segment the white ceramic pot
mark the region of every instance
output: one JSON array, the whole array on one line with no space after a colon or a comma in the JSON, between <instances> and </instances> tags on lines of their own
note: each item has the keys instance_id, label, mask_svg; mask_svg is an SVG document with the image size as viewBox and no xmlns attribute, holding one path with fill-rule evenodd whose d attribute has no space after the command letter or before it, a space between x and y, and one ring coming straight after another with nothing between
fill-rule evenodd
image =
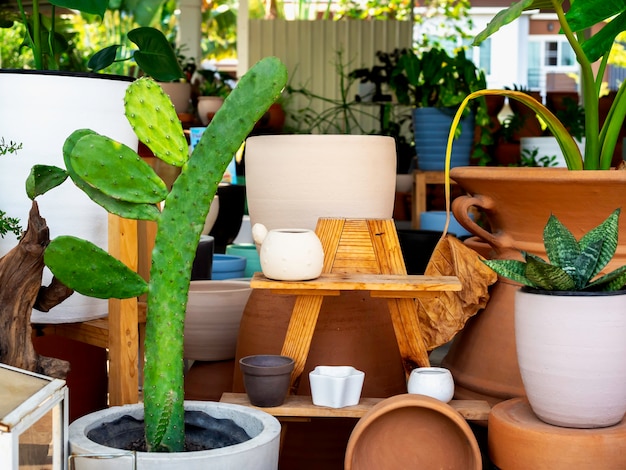
<instances>
[{"instance_id":1,"label":"white ceramic pot","mask_svg":"<svg viewBox=\"0 0 626 470\"><path fill-rule=\"evenodd\" d=\"M311 389L312 401L314 405L335 408L358 405L364 381L364 372L358 370L351 366L318 366L309 373L309 377Z\"/></svg>"},{"instance_id":2,"label":"white ceramic pot","mask_svg":"<svg viewBox=\"0 0 626 470\"><path fill-rule=\"evenodd\" d=\"M249 407L208 401L186 401L185 411L199 411L204 412L215 418L231 419L245 430L253 438L239 444L211 450L174 453L158 453L136 452L137 470L228 470L235 469L258 470L274 470L278 468L278 458L281 426L277 419L267 413ZM97 454L112 456L127 453L119 449L99 444L89 439L87 435L91 430L106 423L110 423L125 415L129 415L139 420L143 420L143 404L137 404L110 408L83 416L69 425L69 450L71 454L87 456ZM110 458L98 459L75 457L75 470L120 470L124 468L122 459Z\"/></svg>"},{"instance_id":3,"label":"white ceramic pot","mask_svg":"<svg viewBox=\"0 0 626 470\"><path fill-rule=\"evenodd\" d=\"M322 271L324 262L324 254L321 242L313 230L303 229L276 229L268 231L263 224L255 224L252 228L252 234L255 242L260 245L260 262L263 273L267 278L286 281L297 281L310 280L319 277Z\"/></svg>"},{"instance_id":4,"label":"white ceramic pot","mask_svg":"<svg viewBox=\"0 0 626 470\"><path fill-rule=\"evenodd\" d=\"M251 292L250 283L246 281L192 281L190 285L189 297L186 311L184 331L184 359L206 361L218 361L231 359L235 357L237 337L242 314Z\"/></svg>"},{"instance_id":5,"label":"white ceramic pot","mask_svg":"<svg viewBox=\"0 0 626 470\"><path fill-rule=\"evenodd\" d=\"M200 96L198 98L197 107L198 115L203 125L207 126L210 121L212 117L222 105L225 99L219 97L213 96Z\"/></svg>"},{"instance_id":6,"label":"white ceramic pot","mask_svg":"<svg viewBox=\"0 0 626 470\"><path fill-rule=\"evenodd\" d=\"M452 375L448 369L437 367L420 367L412 370L408 381L407 388L409 393L429 396L437 399L443 402L447 403L454 397L454 383Z\"/></svg>"},{"instance_id":7,"label":"white ceramic pot","mask_svg":"<svg viewBox=\"0 0 626 470\"><path fill-rule=\"evenodd\" d=\"M266 135L247 138L245 154L247 199L251 224L262 223L270 230L279 228L292 227L314 230L320 217L383 219L392 218L395 195L396 173L396 155L394 138L384 136L359 135Z\"/></svg>"},{"instance_id":8,"label":"white ceramic pot","mask_svg":"<svg viewBox=\"0 0 626 470\"><path fill-rule=\"evenodd\" d=\"M101 74L75 74L64 72L13 71L1 70L0 75L0 137L23 145L17 155L0 158L0 208L26 225L31 204L24 189L27 176L35 164L51 165L64 168L62 149L66 138L77 129L88 128L114 139L136 150L139 142L124 114L124 97L126 89L132 80L128 78ZM41 216L47 221L51 238L61 235L70 235L89 240L104 249L108 248L107 212L95 203L71 182L65 183L37 199ZM33 312L33 323L57 323L83 321L104 316L108 313L108 301L89 298L76 293L49 312ZM13 235L0 238L0 258L18 242ZM51 275L46 269L43 282L46 286L51 280Z\"/></svg>"},{"instance_id":9,"label":"white ceramic pot","mask_svg":"<svg viewBox=\"0 0 626 470\"><path fill-rule=\"evenodd\" d=\"M590 428L610 426L621 421L626 412L626 368L624 361L626 354L626 296L623 292L606 295L554 295L518 290L515 296L515 334L517 353L522 379L531 408L542 421L558 426L581 428Z\"/></svg>"}]
</instances>

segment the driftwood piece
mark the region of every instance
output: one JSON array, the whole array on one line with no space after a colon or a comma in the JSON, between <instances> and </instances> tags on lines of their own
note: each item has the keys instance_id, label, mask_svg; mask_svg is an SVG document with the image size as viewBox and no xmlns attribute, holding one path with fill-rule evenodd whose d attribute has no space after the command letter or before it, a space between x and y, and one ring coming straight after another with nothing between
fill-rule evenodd
<instances>
[{"instance_id":1,"label":"driftwood piece","mask_svg":"<svg viewBox=\"0 0 626 470\"><path fill-rule=\"evenodd\" d=\"M41 285L44 266L43 253L49 242L49 230L45 220L40 216L37 203L33 202L29 215L28 228L16 247L0 259L0 362L26 370L57 378L65 378L69 369L69 362L37 355L31 339L32 331L30 320L31 312L34 307L46 311L64 300L73 292L55 279L48 288Z\"/></svg>"}]
</instances>

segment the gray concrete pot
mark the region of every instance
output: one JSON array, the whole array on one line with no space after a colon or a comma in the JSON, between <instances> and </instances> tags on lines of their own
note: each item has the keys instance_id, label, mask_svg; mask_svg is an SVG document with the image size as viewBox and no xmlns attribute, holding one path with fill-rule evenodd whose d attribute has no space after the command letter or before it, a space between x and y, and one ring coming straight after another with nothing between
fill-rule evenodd
<instances>
[{"instance_id":1,"label":"gray concrete pot","mask_svg":"<svg viewBox=\"0 0 626 470\"><path fill-rule=\"evenodd\" d=\"M200 411L219 419L231 419L249 435L251 439L241 443L211 450L175 453L158 453L136 452L136 470L226 470L235 469L258 470L277 470L281 427L277 419L267 413L252 408L224 403L197 401L185 401L185 411ZM105 423L110 423L125 415L143 420L143 404L136 404L110 408L81 417L69 426L69 447L76 470L123 470L128 464L128 470L132 469L132 457L127 456L130 452L96 443L86 436L89 432Z\"/></svg>"}]
</instances>

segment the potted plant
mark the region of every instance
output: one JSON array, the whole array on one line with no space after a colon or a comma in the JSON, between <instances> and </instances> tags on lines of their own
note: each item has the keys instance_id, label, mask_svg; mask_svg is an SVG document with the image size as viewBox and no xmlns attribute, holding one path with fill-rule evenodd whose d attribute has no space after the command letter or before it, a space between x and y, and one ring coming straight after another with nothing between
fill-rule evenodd
<instances>
[{"instance_id":1,"label":"potted plant","mask_svg":"<svg viewBox=\"0 0 626 470\"><path fill-rule=\"evenodd\" d=\"M545 250L549 261L530 253L523 253L524 260L485 260L484 262L499 275L524 285L515 293L515 333L518 360L524 385L531 408L540 419L550 424L567 427L589 428L610 426L620 422L626 412L626 368L623 363L626 347L623 339L626 332L626 289L626 265L608 273L602 273L617 249L619 208L604 221L578 240L554 215L550 216L543 232Z\"/></svg>"},{"instance_id":2,"label":"potted plant","mask_svg":"<svg viewBox=\"0 0 626 470\"><path fill-rule=\"evenodd\" d=\"M603 126L599 126L598 96L609 53L622 22L618 20L626 14L625 5L595 0L566 3L554 0L549 3L557 16L561 30L574 50L581 69L581 91L585 115L585 148L583 153L566 127L545 106L523 93L513 90L483 90L469 96L468 101L485 94L499 94L524 103L541 117L557 140L570 170L563 168L481 168L475 167L453 168L449 175L468 194L455 199L452 208L456 219L478 238L471 238L467 243L491 259L519 259L520 250L540 256L546 255L540 235L546 220L552 212L579 237L600 223L602 215L622 206L626 196L626 172L619 171L621 156L613 157L617 138L626 113L626 84L622 83ZM480 315L473 318L464 332L459 334L443 363L451 369L457 381L457 397L471 396L475 392L493 402L524 394L513 341L513 308L516 285L504 279L492 286L490 302ZM497 14L485 30L475 38L476 45L506 24L515 20L527 9L546 8L546 2L523 0ZM626 223L619 226L620 245L609 267L625 264L623 242L626 238ZM483 212L488 230L477 226L467 214L471 206ZM602 21L618 17L600 29ZM597 68L591 65L600 58Z\"/></svg>"},{"instance_id":3,"label":"potted plant","mask_svg":"<svg viewBox=\"0 0 626 470\"><path fill-rule=\"evenodd\" d=\"M449 55L444 48L434 47L419 54L409 48L401 51L390 78L390 84L400 104L413 106L413 123L415 135L415 146L418 159L418 167L423 170L444 170L444 147L454 112L469 94L486 87L485 75L465 55L464 49L460 49L454 56ZM486 131L491 122L484 100L479 100L471 104L471 112L466 112L460 126L460 134L456 134L455 149L451 164L455 166L469 164L473 146L475 125ZM487 132L481 132L479 143L483 145L488 143Z\"/></svg>"},{"instance_id":4,"label":"potted plant","mask_svg":"<svg viewBox=\"0 0 626 470\"><path fill-rule=\"evenodd\" d=\"M139 456L148 460L141 465L154 465L155 460L174 460L170 451L182 458L185 440L183 374L183 328L192 264L206 216L222 175L231 159L256 122L279 95L286 82L286 70L277 58L268 58L261 61L246 74L207 128L190 157L181 124L169 99L152 79L142 78L129 86L125 100L125 113L137 135L158 158L183 168L170 193L165 184L130 148L88 129L76 130L65 142L63 152L66 169L49 166L34 166L27 183L28 197L35 198L63 182L67 176L94 201L110 212L123 217L156 221L158 225L150 275L148 282L91 242L73 236L60 236L51 241L44 254L46 264L60 281L85 295L103 298L130 298L146 293L149 314L146 326L143 413L134 409L127 413L144 418L148 454ZM261 457L252 461L260 468L276 468L280 426L269 429L270 437L263 437ZM217 451L217 460L190 468L233 468L233 462L224 461L223 451ZM72 438L79 428L90 432L96 424L85 425L89 415L73 422ZM259 424L258 418L247 431L253 437L269 424ZM241 409L224 413L241 425ZM81 435L73 452L88 452L82 447L86 439ZM115 408L110 412L119 418L120 410ZM165 206L161 212L156 205L163 201ZM101 453L102 446L96 446L94 453ZM232 452L236 454L241 447L234 446ZM190 408L197 409L200 404L192 404ZM248 460L245 468L253 468Z\"/></svg>"},{"instance_id":5,"label":"potted plant","mask_svg":"<svg viewBox=\"0 0 626 470\"><path fill-rule=\"evenodd\" d=\"M225 98L229 95L233 88L234 80L227 73L211 69L198 69L196 74L200 76L195 83L198 97L197 106L198 115L203 125L206 126L214 114L221 106Z\"/></svg>"}]
</instances>

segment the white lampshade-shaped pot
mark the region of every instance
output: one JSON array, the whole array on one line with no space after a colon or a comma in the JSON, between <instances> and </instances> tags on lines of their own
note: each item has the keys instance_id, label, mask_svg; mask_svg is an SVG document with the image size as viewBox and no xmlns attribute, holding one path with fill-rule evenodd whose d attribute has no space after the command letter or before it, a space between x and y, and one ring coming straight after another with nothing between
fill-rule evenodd
<instances>
[{"instance_id":1,"label":"white lampshade-shaped pot","mask_svg":"<svg viewBox=\"0 0 626 470\"><path fill-rule=\"evenodd\" d=\"M248 207L252 226L256 223L262 223L268 230L294 227L314 230L320 217L346 218L376 218L387 219L392 217L395 194L396 176L396 155L394 138L384 136L358 135L267 135L250 137L246 140L245 160Z\"/></svg>"}]
</instances>

